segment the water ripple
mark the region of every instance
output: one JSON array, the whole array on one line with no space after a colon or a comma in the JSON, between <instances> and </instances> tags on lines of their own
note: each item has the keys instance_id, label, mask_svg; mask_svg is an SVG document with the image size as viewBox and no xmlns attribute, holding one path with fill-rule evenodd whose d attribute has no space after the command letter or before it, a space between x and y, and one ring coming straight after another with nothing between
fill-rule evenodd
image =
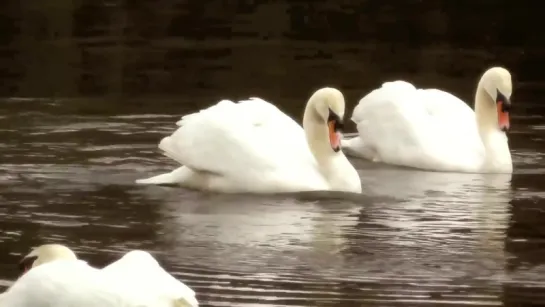
<instances>
[{"instance_id":1,"label":"water ripple","mask_svg":"<svg viewBox=\"0 0 545 307\"><path fill-rule=\"evenodd\" d=\"M0 221L3 226L0 243L8 254L0 255L0 262L5 264L0 286L7 287L16 275L15 268L10 268L29 247L46 242L59 242L72 246L80 256L97 265L103 265L125 251L136 248L150 250L176 276L194 288L205 306L352 306L440 305L499 306L506 295L528 296L520 287L544 288L542 267L532 268L516 246L537 241L510 233L522 227L518 215L537 211L533 204L542 204L544 186L531 185L545 172L540 140L543 130L535 127L518 128L527 138L522 149L513 149L515 175L449 174L403 169L354 160L362 179L364 195L305 193L269 196L224 195L187 190L173 187L139 187L132 182L146 174L162 172L175 167L175 163L160 155L156 147L159 139L174 130L178 116L155 114L104 116L58 116L37 112L24 112L8 117L0 117L0 121L19 128L0 130L3 161L0 165ZM513 258L520 258L525 267L515 270L505 269Z\"/></svg>"}]
</instances>

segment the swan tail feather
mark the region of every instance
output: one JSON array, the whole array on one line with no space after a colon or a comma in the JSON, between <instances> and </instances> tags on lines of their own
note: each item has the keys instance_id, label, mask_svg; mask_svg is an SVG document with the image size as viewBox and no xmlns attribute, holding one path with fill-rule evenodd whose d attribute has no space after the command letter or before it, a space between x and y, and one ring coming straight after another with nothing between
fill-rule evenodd
<instances>
[{"instance_id":1,"label":"swan tail feather","mask_svg":"<svg viewBox=\"0 0 545 307\"><path fill-rule=\"evenodd\" d=\"M163 138L160 142L158 146L159 149L162 150L164 155L183 165L184 165L183 159L180 156L176 148L175 142L173 141L171 136L168 136Z\"/></svg>"},{"instance_id":2,"label":"swan tail feather","mask_svg":"<svg viewBox=\"0 0 545 307\"><path fill-rule=\"evenodd\" d=\"M186 167L182 166L168 173L153 176L148 178L142 179L138 179L135 181L137 184L148 185L175 184L184 183L191 177L192 171Z\"/></svg>"},{"instance_id":3,"label":"swan tail feather","mask_svg":"<svg viewBox=\"0 0 545 307\"><path fill-rule=\"evenodd\" d=\"M162 174L143 179L138 179L134 182L137 184L146 185L156 185L173 183L174 180L172 175L170 174L172 173L164 173L166 174Z\"/></svg>"},{"instance_id":4,"label":"swan tail feather","mask_svg":"<svg viewBox=\"0 0 545 307\"><path fill-rule=\"evenodd\" d=\"M198 307L199 305L196 299L193 298L193 300L189 300L185 298L178 298L173 301L173 307Z\"/></svg>"}]
</instances>

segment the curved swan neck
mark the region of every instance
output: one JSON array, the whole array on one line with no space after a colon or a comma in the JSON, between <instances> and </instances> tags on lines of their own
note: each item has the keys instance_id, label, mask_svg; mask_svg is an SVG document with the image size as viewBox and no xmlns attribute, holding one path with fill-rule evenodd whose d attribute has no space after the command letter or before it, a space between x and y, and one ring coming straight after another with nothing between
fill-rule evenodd
<instances>
[{"instance_id":1,"label":"curved swan neck","mask_svg":"<svg viewBox=\"0 0 545 307\"><path fill-rule=\"evenodd\" d=\"M332 157L342 153L340 152L334 152L330 145L328 133L328 129L326 121L319 115L316 107L317 103L317 99L314 94L309 100L306 106L303 118L303 128L305 132L308 146L320 165L329 161Z\"/></svg>"},{"instance_id":2,"label":"curved swan neck","mask_svg":"<svg viewBox=\"0 0 545 307\"><path fill-rule=\"evenodd\" d=\"M482 80L478 86L476 93L475 100L475 111L476 119L480 134L488 133L496 130L503 133L502 131L498 129L497 115L496 110L496 105L492 98L487 94L482 85Z\"/></svg>"},{"instance_id":3,"label":"curved swan neck","mask_svg":"<svg viewBox=\"0 0 545 307\"><path fill-rule=\"evenodd\" d=\"M512 170L512 162L508 144L507 134L499 129L497 117L496 103L492 99L487 93L482 85L482 79L479 83L476 93L475 100L475 113L478 130L485 149L485 164L483 165L483 169L504 170L508 171Z\"/></svg>"},{"instance_id":4,"label":"curved swan neck","mask_svg":"<svg viewBox=\"0 0 545 307\"><path fill-rule=\"evenodd\" d=\"M333 89L317 91L309 100L306 106L303 118L303 128L305 132L306 140L310 150L315 158L317 163L317 168L332 189L354 192L361 192L361 184L359 176L356 170L341 150L335 152L331 146L329 138L329 129L324 114L320 114L319 110L328 110L324 102L328 98L331 100L335 99L338 103L342 103L338 115L342 116L344 112L344 99L339 91Z\"/></svg>"}]
</instances>

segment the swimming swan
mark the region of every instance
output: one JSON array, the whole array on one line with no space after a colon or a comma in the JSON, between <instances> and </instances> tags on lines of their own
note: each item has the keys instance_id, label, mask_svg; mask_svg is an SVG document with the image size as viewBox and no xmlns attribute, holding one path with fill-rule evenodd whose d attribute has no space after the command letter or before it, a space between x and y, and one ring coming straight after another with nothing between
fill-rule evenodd
<instances>
[{"instance_id":1,"label":"swimming swan","mask_svg":"<svg viewBox=\"0 0 545 307\"><path fill-rule=\"evenodd\" d=\"M292 119L270 103L258 98L252 98L235 103L225 99L215 105L195 113L184 116L176 123L179 127L173 134L162 139L158 146L165 155L183 165L172 172L135 181L140 184L167 184L176 183L186 187L221 192L243 192L264 193L330 190L361 193L361 185L358 173L342 152L340 143L345 109L344 95L338 90L333 88L323 88L316 91L307 102L303 118L303 128Z\"/></svg>"},{"instance_id":2,"label":"swimming swan","mask_svg":"<svg viewBox=\"0 0 545 307\"><path fill-rule=\"evenodd\" d=\"M429 170L477 173L511 173L513 168L506 132L509 128L509 111L511 106L512 82L510 73L505 68L494 67L487 70L482 76L478 84L475 96L475 112L461 100L447 92L436 89L416 89L412 84L403 81L387 82L361 99L353 112L352 121L356 123L359 136L348 140L342 140L347 155L360 157L374 161Z\"/></svg>"},{"instance_id":3,"label":"swimming swan","mask_svg":"<svg viewBox=\"0 0 545 307\"><path fill-rule=\"evenodd\" d=\"M197 307L198 303L193 290L167 273L149 253L137 250L127 253L120 259L102 269L93 268L83 261L77 259L76 255L68 248L62 245L54 244L47 244L37 248L24 257L19 266L24 273L6 292L0 294L0 306L19 307L120 307Z\"/></svg>"}]
</instances>

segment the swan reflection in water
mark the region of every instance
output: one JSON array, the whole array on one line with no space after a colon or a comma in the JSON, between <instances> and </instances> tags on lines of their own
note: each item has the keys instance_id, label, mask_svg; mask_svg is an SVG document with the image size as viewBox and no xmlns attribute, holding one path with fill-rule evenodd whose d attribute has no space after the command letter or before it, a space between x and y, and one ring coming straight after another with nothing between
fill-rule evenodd
<instances>
[{"instance_id":1,"label":"swan reflection in water","mask_svg":"<svg viewBox=\"0 0 545 307\"><path fill-rule=\"evenodd\" d=\"M366 195L394 195L403 201L393 205L381 204L373 204L372 209L365 210L366 218L361 223L379 225L385 229L381 231L388 239L384 241L390 247L397 246L403 257L412 258L417 263L436 263L441 266L453 265L466 267L470 265L496 272L502 271L505 259L504 250L504 240L509 218L509 204L514 196L510 186L512 174L468 174L413 171L401 171L394 169L374 170L374 176L368 176L362 179ZM381 261L380 257L387 257L393 250L387 249L388 253L380 253L377 260ZM461 268L458 273L467 275L468 271ZM373 246L382 240L371 240ZM457 273L453 266L451 273ZM367 226L362 225L362 232Z\"/></svg>"},{"instance_id":2,"label":"swan reflection in water","mask_svg":"<svg viewBox=\"0 0 545 307\"><path fill-rule=\"evenodd\" d=\"M272 287L264 281L291 282L304 279L306 283L326 282L330 285L314 291L340 297L346 295L331 287L332 283L348 281L367 283L361 289L369 299L389 289L388 280L408 279L426 283L435 283L460 277L491 278L503 275L505 262L504 237L509 217L508 205L512 197L510 174L463 174L416 171L396 168L375 168L371 165L362 171L363 195L346 194L314 193L279 195L242 195L206 194L173 189L161 207L161 243L172 262L177 263L181 272L193 269L195 282L201 283L201 292L222 292L216 295L241 295L268 296L258 288ZM287 284L276 284L274 295L281 296L290 291ZM237 289L236 280L252 281L259 284L246 285ZM220 302L221 298L207 298Z\"/></svg>"}]
</instances>

